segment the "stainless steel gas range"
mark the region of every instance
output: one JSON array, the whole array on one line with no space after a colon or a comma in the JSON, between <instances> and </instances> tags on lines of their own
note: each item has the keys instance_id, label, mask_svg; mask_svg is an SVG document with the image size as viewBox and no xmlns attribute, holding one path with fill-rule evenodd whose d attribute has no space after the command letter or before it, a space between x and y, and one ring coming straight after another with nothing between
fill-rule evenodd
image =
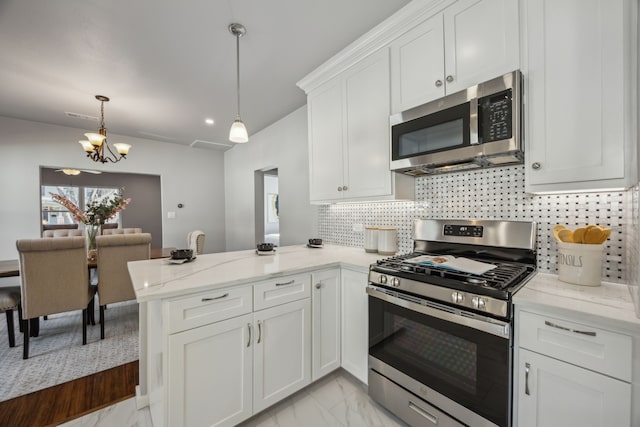
<instances>
[{"instance_id":1,"label":"stainless steel gas range","mask_svg":"<svg viewBox=\"0 0 640 427\"><path fill-rule=\"evenodd\" d=\"M536 224L531 222L469 220L416 220L414 227L414 253L381 260L370 266L369 281L367 289L369 304L369 395L412 426L511 426L513 336L512 297L536 272Z\"/></svg>"}]
</instances>

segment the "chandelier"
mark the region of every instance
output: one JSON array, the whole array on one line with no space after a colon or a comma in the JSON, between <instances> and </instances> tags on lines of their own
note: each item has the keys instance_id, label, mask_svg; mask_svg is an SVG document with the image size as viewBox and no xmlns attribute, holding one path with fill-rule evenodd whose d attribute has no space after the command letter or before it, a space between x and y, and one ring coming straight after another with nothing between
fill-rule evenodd
<instances>
[{"instance_id":1,"label":"chandelier","mask_svg":"<svg viewBox=\"0 0 640 427\"><path fill-rule=\"evenodd\" d=\"M86 140L79 141L89 158L94 161L104 163L110 162L115 163L125 158L129 151L131 145L124 143L115 143L113 145L118 154L114 153L109 146L107 140L106 129L104 123L104 103L109 101L108 97L96 94L95 98L101 102L101 108L100 127L97 133L85 133Z\"/></svg>"},{"instance_id":2,"label":"chandelier","mask_svg":"<svg viewBox=\"0 0 640 427\"><path fill-rule=\"evenodd\" d=\"M236 36L236 52L237 88L237 116L230 129L229 140L238 143L244 143L248 142L248 134L245 126L240 117L240 87L239 43L239 38L243 36L246 32L246 28L242 24L236 23L231 23L228 28L232 35Z\"/></svg>"}]
</instances>

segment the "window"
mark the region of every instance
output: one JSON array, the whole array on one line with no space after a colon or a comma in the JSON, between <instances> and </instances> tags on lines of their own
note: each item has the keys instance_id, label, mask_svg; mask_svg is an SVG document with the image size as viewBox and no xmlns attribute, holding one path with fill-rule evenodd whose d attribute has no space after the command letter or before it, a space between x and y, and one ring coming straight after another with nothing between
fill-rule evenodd
<instances>
[{"instance_id":1,"label":"window","mask_svg":"<svg viewBox=\"0 0 640 427\"><path fill-rule=\"evenodd\" d=\"M61 186L41 186L41 194L42 224L73 224L77 222L68 210L63 206L52 199L50 193L59 194L66 197L79 207L86 209L88 203L94 200L100 200L107 197L112 197L120 194L120 188L98 187L83 187ZM120 212L116 216L108 221L120 224Z\"/></svg>"}]
</instances>

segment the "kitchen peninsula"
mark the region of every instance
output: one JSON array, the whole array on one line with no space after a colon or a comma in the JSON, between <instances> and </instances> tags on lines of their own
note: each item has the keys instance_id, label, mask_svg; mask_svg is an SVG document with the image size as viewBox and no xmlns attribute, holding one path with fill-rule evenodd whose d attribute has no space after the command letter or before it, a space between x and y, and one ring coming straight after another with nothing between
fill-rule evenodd
<instances>
[{"instance_id":1,"label":"kitchen peninsula","mask_svg":"<svg viewBox=\"0 0 640 427\"><path fill-rule=\"evenodd\" d=\"M322 248L309 248L303 245L276 248L274 255L259 255L253 250L199 255L194 261L182 264L172 264L167 260L140 261L129 263L129 270L140 307L140 384L137 391L139 407L149 404L154 425L235 425L341 366L366 383L367 343L366 292L368 266L382 256L365 252L360 248L326 245Z\"/></svg>"}]
</instances>

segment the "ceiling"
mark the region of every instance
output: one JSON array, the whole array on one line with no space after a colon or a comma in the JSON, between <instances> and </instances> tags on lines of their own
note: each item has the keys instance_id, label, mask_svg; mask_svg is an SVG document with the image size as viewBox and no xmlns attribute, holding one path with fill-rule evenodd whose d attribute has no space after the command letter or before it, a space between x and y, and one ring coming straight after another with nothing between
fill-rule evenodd
<instances>
[{"instance_id":1,"label":"ceiling","mask_svg":"<svg viewBox=\"0 0 640 427\"><path fill-rule=\"evenodd\" d=\"M236 114L236 42L227 27L237 21L247 27L247 34L240 39L241 114L250 136L305 104L307 98L296 82L410 1L408 0L135 0L64 0L48 1L26 0L0 0L0 115L94 131L99 127L96 121L66 116L65 111L98 118L101 104L93 97L98 93L112 98L105 106L105 122L108 132L190 146L196 140L228 145L228 132ZM205 118L215 119L214 125L205 125Z\"/></svg>"}]
</instances>

